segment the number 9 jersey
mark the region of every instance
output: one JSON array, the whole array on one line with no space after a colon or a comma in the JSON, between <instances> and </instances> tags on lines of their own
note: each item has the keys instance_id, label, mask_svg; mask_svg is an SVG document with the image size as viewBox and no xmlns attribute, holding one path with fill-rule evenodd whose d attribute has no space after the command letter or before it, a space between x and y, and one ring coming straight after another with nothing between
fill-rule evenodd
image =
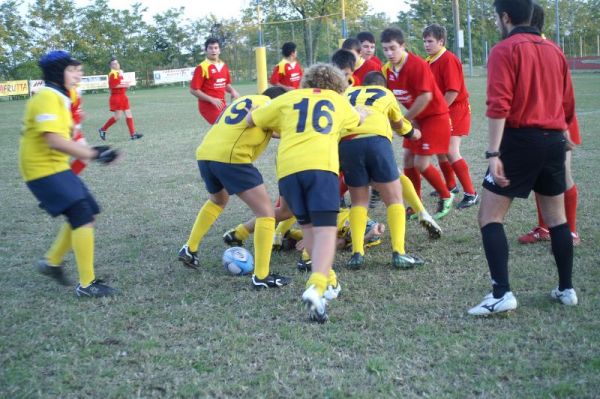
<instances>
[{"instance_id":1,"label":"number 9 jersey","mask_svg":"<svg viewBox=\"0 0 600 399\"><path fill-rule=\"evenodd\" d=\"M249 128L246 121L246 116L250 109L262 106L272 100L268 96L260 95L249 95L238 98L223 111L210 129L196 151L196 159L235 164L250 164L259 157L268 144L272 134L269 130L258 127Z\"/></svg>"},{"instance_id":2,"label":"number 9 jersey","mask_svg":"<svg viewBox=\"0 0 600 399\"><path fill-rule=\"evenodd\" d=\"M264 129L270 129L280 134L281 140L278 148L277 163L277 177L280 179L291 174L307 170L320 170L331 171L337 175L339 171L338 143L343 130L353 128L359 125L360 117L358 113L350 104L346 98L332 90L307 88L291 91L278 97L266 105L251 113L255 124Z\"/></svg>"}]
</instances>

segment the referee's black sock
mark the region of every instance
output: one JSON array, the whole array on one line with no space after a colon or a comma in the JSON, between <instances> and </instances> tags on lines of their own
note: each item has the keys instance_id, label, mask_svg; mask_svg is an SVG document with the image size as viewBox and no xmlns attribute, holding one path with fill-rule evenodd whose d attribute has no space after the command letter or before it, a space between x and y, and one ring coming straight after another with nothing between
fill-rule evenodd
<instances>
[{"instance_id":1,"label":"referee's black sock","mask_svg":"<svg viewBox=\"0 0 600 399\"><path fill-rule=\"evenodd\" d=\"M503 224L499 223L490 223L481 228L482 240L485 253L493 282L493 292L494 298L501 298L506 292L510 291L508 272L508 256L509 252L507 239L504 231Z\"/></svg>"},{"instance_id":2,"label":"referee's black sock","mask_svg":"<svg viewBox=\"0 0 600 399\"><path fill-rule=\"evenodd\" d=\"M559 279L559 290L573 288L572 283L573 251L573 239L568 224L566 223L549 228L551 239L551 245L558 271Z\"/></svg>"}]
</instances>

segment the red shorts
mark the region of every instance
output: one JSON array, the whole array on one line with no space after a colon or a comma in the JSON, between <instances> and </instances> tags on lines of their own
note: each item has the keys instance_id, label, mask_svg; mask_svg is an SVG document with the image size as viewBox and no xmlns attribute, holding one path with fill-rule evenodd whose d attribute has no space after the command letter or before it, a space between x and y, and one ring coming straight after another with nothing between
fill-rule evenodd
<instances>
[{"instance_id":1,"label":"red shorts","mask_svg":"<svg viewBox=\"0 0 600 399\"><path fill-rule=\"evenodd\" d=\"M448 114L441 114L428 117L417 121L418 128L422 134L421 140L413 141L408 139L404 139L403 147L409 149L413 154L420 155L427 155L444 154L448 153L450 141L451 129L450 119Z\"/></svg>"},{"instance_id":2,"label":"red shorts","mask_svg":"<svg viewBox=\"0 0 600 399\"><path fill-rule=\"evenodd\" d=\"M198 105L199 113L205 118L208 123L212 125L215 123L222 111L215 106L208 102L199 100ZM222 101L224 107L226 104L224 98Z\"/></svg>"},{"instance_id":3,"label":"red shorts","mask_svg":"<svg viewBox=\"0 0 600 399\"><path fill-rule=\"evenodd\" d=\"M128 97L124 94L120 94L116 95L111 95L109 99L109 108L111 112L122 110L121 111L129 110L130 108Z\"/></svg>"},{"instance_id":4,"label":"red shorts","mask_svg":"<svg viewBox=\"0 0 600 399\"><path fill-rule=\"evenodd\" d=\"M471 110L470 105L467 100L458 104L453 104L450 108L450 117L452 125L452 136L468 136L470 131L471 119Z\"/></svg>"}]
</instances>

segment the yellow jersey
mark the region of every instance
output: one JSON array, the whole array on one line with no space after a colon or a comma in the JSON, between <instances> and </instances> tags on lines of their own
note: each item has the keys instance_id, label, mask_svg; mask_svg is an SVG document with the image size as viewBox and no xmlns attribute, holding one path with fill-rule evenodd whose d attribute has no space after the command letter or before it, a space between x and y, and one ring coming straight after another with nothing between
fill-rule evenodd
<instances>
[{"instance_id":1,"label":"yellow jersey","mask_svg":"<svg viewBox=\"0 0 600 399\"><path fill-rule=\"evenodd\" d=\"M349 87L345 93L352 106L365 106L370 112L361 125L342 133L342 138L355 135L380 135L392 140L392 128L389 121L395 122L402 121L402 129L398 133L403 136L412 130L412 125L408 120L404 118L399 105L393 93L385 87L379 86L359 86L357 87Z\"/></svg>"},{"instance_id":2,"label":"yellow jersey","mask_svg":"<svg viewBox=\"0 0 600 399\"><path fill-rule=\"evenodd\" d=\"M271 137L271 130L255 127L249 128L246 121L246 116L250 109L262 106L270 101L269 97L262 95L250 95L238 98L223 111L215 123L210 129L196 151L196 160L206 160L237 164L244 164L251 163L260 156L268 144Z\"/></svg>"},{"instance_id":3,"label":"yellow jersey","mask_svg":"<svg viewBox=\"0 0 600 399\"><path fill-rule=\"evenodd\" d=\"M20 140L19 157L19 166L22 177L26 182L61 172L70 169L69 155L60 151L50 148L44 137L45 132L58 134L66 140L71 140L71 131L73 123L71 112L71 102L69 98L55 89L48 87L44 87L27 102L24 119L24 124Z\"/></svg>"},{"instance_id":4,"label":"yellow jersey","mask_svg":"<svg viewBox=\"0 0 600 399\"><path fill-rule=\"evenodd\" d=\"M291 91L278 97L266 105L251 113L255 124L264 129L270 129L279 133L281 138L278 149L277 162L277 177L280 179L291 174L307 170L324 170L338 174L339 168L338 144L342 130L355 128L360 122L360 117L358 113L345 98L334 91L310 88Z\"/></svg>"}]
</instances>

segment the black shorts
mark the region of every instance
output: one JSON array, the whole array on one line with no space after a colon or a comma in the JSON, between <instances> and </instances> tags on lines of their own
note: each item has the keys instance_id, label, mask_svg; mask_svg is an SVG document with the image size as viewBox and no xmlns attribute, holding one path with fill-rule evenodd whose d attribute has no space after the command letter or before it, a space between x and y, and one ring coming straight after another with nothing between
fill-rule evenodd
<instances>
[{"instance_id":1,"label":"black shorts","mask_svg":"<svg viewBox=\"0 0 600 399\"><path fill-rule=\"evenodd\" d=\"M379 183L388 183L399 179L399 174L392 147L390 140L382 136L371 136L363 138L357 138L340 142L339 148L340 164L342 170L344 174L346 184L351 187L363 187L368 185L371 181Z\"/></svg>"},{"instance_id":2,"label":"black shorts","mask_svg":"<svg viewBox=\"0 0 600 399\"><path fill-rule=\"evenodd\" d=\"M199 160L198 165L202 179L204 180L207 191L212 194L216 194L225 188L229 195L235 195L263 184L263 178L259 171L251 164L232 164L214 161Z\"/></svg>"},{"instance_id":3,"label":"black shorts","mask_svg":"<svg viewBox=\"0 0 600 399\"><path fill-rule=\"evenodd\" d=\"M503 188L496 185L488 169L483 182L483 187L490 191L503 196L514 198L514 197L527 198L532 190L542 195L549 196L555 196L563 193L566 189L565 162L566 140L562 132L537 129L517 129L505 128L500 148L500 158L503 163L506 177L510 180L510 184Z\"/></svg>"}]
</instances>

